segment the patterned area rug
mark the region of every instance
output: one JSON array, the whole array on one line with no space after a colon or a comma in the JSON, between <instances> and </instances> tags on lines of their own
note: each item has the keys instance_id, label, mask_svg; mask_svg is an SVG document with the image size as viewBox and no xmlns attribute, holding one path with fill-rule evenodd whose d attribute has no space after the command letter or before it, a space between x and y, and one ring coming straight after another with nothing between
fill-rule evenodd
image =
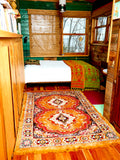
<instances>
[{"instance_id":1,"label":"patterned area rug","mask_svg":"<svg viewBox=\"0 0 120 160\"><path fill-rule=\"evenodd\" d=\"M35 152L39 151L43 152L54 151L64 151L75 150L81 148L88 147L86 148L93 147L97 147L102 145L106 145L110 143L114 143L119 141L119 135L114 129L107 121L106 119L102 117L86 98L80 91L54 91L50 92L26 92L24 96L24 103L23 110L21 118L17 141L15 150L15 154L22 154L26 152Z\"/></svg>"}]
</instances>

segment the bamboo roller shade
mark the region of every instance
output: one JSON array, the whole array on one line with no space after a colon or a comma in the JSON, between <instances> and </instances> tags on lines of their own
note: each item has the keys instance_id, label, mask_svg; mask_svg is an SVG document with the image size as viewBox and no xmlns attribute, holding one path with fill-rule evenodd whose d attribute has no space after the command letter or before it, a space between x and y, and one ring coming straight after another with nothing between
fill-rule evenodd
<instances>
[{"instance_id":1,"label":"bamboo roller shade","mask_svg":"<svg viewBox=\"0 0 120 160\"><path fill-rule=\"evenodd\" d=\"M58 16L50 15L31 15L30 18L31 22L30 33L30 55L33 56L51 55L59 55L60 53L60 44L59 46L60 40L60 29L59 18Z\"/></svg>"}]
</instances>

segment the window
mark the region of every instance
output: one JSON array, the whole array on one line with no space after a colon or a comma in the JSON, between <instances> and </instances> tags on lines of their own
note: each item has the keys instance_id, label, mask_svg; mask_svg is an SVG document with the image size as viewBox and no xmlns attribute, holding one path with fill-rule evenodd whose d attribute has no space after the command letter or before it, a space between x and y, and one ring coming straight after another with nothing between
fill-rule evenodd
<instances>
[{"instance_id":1,"label":"window","mask_svg":"<svg viewBox=\"0 0 120 160\"><path fill-rule=\"evenodd\" d=\"M68 18L64 17L63 20L63 53L85 53L86 41L86 18Z\"/></svg>"},{"instance_id":2,"label":"window","mask_svg":"<svg viewBox=\"0 0 120 160\"><path fill-rule=\"evenodd\" d=\"M30 56L33 57L42 57L51 56L51 57L67 55L71 56L88 55L88 33L91 31L88 29L88 25L90 21L89 18L91 14L89 11L71 11L70 13L66 11L66 12L61 15L63 16L60 15L58 11L52 10L41 10L35 10L29 9L28 11L29 17L30 47ZM80 19L79 15L83 16Z\"/></svg>"},{"instance_id":3,"label":"window","mask_svg":"<svg viewBox=\"0 0 120 160\"><path fill-rule=\"evenodd\" d=\"M95 19L95 23L94 38L94 42L103 43L107 43L109 38L110 23L110 17L99 17Z\"/></svg>"}]
</instances>

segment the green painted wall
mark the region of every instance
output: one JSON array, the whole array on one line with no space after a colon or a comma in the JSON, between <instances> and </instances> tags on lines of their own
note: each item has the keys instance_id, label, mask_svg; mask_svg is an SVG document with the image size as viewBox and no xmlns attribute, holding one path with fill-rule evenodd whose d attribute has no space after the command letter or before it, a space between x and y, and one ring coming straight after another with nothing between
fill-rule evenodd
<instances>
[{"instance_id":1,"label":"green painted wall","mask_svg":"<svg viewBox=\"0 0 120 160\"><path fill-rule=\"evenodd\" d=\"M58 8L58 3L53 2L49 2L35 1L26 1L20 0L19 3L19 9L29 9L27 8L32 9L44 9L53 10L57 10ZM75 1L71 3L67 3L66 8L66 10L76 10L87 11L91 11L92 9L92 4L88 2L84 1L80 1L80 2Z\"/></svg>"},{"instance_id":2,"label":"green painted wall","mask_svg":"<svg viewBox=\"0 0 120 160\"><path fill-rule=\"evenodd\" d=\"M21 19L21 33L23 36L23 45L24 57L31 55L30 54L30 49L29 34L29 25L28 14L26 9L20 9ZM27 37L27 41L25 44L24 39L26 37Z\"/></svg>"}]
</instances>

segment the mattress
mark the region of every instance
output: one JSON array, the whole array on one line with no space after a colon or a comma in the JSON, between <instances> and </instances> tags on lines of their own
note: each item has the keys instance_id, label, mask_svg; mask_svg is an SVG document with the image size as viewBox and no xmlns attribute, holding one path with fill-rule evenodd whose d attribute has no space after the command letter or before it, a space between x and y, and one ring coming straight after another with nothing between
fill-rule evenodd
<instances>
[{"instance_id":1,"label":"mattress","mask_svg":"<svg viewBox=\"0 0 120 160\"><path fill-rule=\"evenodd\" d=\"M62 61L45 60L40 60L40 65L25 65L25 83L31 83L48 82L71 82L71 68L66 64Z\"/></svg>"}]
</instances>

